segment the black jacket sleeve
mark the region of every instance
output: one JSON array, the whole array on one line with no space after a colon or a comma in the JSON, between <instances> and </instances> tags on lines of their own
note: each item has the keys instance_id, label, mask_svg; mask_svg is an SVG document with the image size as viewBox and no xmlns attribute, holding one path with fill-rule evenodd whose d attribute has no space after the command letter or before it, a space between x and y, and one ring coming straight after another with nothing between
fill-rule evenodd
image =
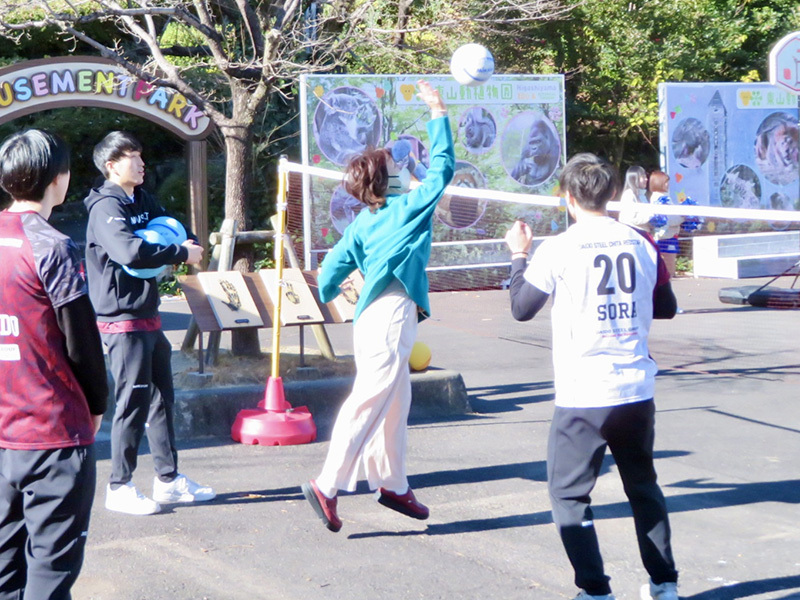
<instances>
[{"instance_id":1,"label":"black jacket sleeve","mask_svg":"<svg viewBox=\"0 0 800 600\"><path fill-rule=\"evenodd\" d=\"M512 260L510 291L512 315L517 321L526 321L532 319L547 302L549 295L534 286L524 279L524 273L526 266L526 261L524 257Z\"/></svg>"},{"instance_id":2,"label":"black jacket sleeve","mask_svg":"<svg viewBox=\"0 0 800 600\"><path fill-rule=\"evenodd\" d=\"M74 300L55 309L57 321L66 339L67 358L73 372L85 395L92 415L103 415L106 410L109 390L107 382L106 369L101 340L97 327L95 313L87 295L82 295Z\"/></svg>"},{"instance_id":3,"label":"black jacket sleeve","mask_svg":"<svg viewBox=\"0 0 800 600\"><path fill-rule=\"evenodd\" d=\"M677 312L677 300L668 280L667 282L655 288L653 296L653 319L672 319Z\"/></svg>"}]
</instances>

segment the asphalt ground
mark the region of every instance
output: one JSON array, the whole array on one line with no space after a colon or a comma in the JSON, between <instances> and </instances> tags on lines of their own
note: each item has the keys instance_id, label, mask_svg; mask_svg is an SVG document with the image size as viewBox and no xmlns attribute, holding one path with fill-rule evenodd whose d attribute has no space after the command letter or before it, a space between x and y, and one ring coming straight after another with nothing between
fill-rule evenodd
<instances>
[{"instance_id":1,"label":"asphalt ground","mask_svg":"<svg viewBox=\"0 0 800 600\"><path fill-rule=\"evenodd\" d=\"M459 417L415 420L410 426L408 464L411 486L432 511L429 521L415 521L378 505L363 484L355 494L340 494L339 511L345 526L336 535L325 528L301 495L299 484L318 473L329 445L324 438L309 445L276 447L244 446L216 436L180 442L181 471L218 490L217 500L203 505L170 505L161 514L138 518L104 510L104 489L110 466L107 440L98 442L98 483L83 572L72 592L75 599L114 600L483 599L561 599L574 597L573 575L550 516L545 463L553 396L549 313L519 324L509 314L507 291L436 293L432 297L433 318L421 324L418 337L433 349L432 367L461 372L475 413ZM656 466L671 515L674 554L680 571L680 594L692 600L800 598L800 417L797 412L800 369L798 312L727 305L717 299L718 288L758 281L676 279L674 285L683 312L673 320L653 323L650 348L661 369L657 381ZM618 599L637 599L647 576L640 562L630 511L610 455L592 496L597 530L611 584ZM170 299L161 306L169 336L179 348L188 313L184 303ZM152 461L144 450L133 481L147 494L152 490ZM328 328L337 354L352 352L349 324ZM292 345L295 333L285 329L284 342Z\"/></svg>"}]
</instances>

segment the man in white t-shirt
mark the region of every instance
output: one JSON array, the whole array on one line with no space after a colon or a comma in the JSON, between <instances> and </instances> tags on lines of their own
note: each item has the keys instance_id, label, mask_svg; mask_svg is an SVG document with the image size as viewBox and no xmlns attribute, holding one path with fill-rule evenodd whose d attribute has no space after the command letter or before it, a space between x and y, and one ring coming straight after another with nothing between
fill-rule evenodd
<instances>
[{"instance_id":1,"label":"man in white t-shirt","mask_svg":"<svg viewBox=\"0 0 800 600\"><path fill-rule=\"evenodd\" d=\"M677 600L677 573L671 551L669 521L663 493L659 487L653 461L654 433L654 383L657 367L648 351L648 336L652 318L671 319L678 308L664 263L650 235L609 218L605 205L619 193L619 179L615 168L599 157L584 153L570 159L559 178L570 216L576 221L566 232L543 241L526 267L533 234L528 226L518 220L504 238L512 252L511 301L513 317L521 321L530 320L553 295L552 317L555 408L548 446L548 481L554 520L575 573L575 583L581 590L576 599L614 600L594 529L590 494L596 482L607 446L616 461L632 510L642 560L651 581L641 589L642 599Z\"/></svg>"}]
</instances>

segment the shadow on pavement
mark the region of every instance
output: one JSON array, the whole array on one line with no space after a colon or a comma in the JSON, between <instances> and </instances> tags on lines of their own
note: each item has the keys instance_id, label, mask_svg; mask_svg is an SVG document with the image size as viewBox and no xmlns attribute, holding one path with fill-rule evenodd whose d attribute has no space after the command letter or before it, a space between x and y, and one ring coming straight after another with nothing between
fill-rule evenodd
<instances>
[{"instance_id":1,"label":"shadow on pavement","mask_svg":"<svg viewBox=\"0 0 800 600\"><path fill-rule=\"evenodd\" d=\"M546 461L536 461L524 463L515 463L467 469L434 472L409 476L409 482L412 488L417 489L429 487L471 483L517 478L546 483ZM404 535L446 535L521 527L544 525L552 523L550 509L538 512L491 518L469 520L429 525L425 531L405 532L372 532L351 535L352 539ZM631 516L630 508L627 502L608 505L592 505L596 519L611 519ZM654 453L656 459L684 456L689 453L681 451L662 451ZM613 463L613 458L606 454L600 475L606 474Z\"/></svg>"},{"instance_id":2,"label":"shadow on pavement","mask_svg":"<svg viewBox=\"0 0 800 600\"><path fill-rule=\"evenodd\" d=\"M212 503L229 505L234 504L248 504L268 502L300 501L304 499L300 486L295 486L273 489L255 490L218 494Z\"/></svg>"},{"instance_id":3,"label":"shadow on pavement","mask_svg":"<svg viewBox=\"0 0 800 600\"><path fill-rule=\"evenodd\" d=\"M706 484L696 480L688 480L667 486L714 490L707 492L667 497L669 512L673 513L766 502L800 503L800 479L767 483L737 484ZM418 489L427 487L519 478L542 482L546 482L546 467L543 460L527 463L516 463L470 469L434 472L408 477L412 488ZM380 531L352 534L350 539L423 535L435 536L552 524L550 509L531 513L429 525L425 530L396 532ZM690 600L732 599L763 592L800 586L800 576L796 576L728 586L693 596ZM241 492L219 496L217 500L229 503L244 503L302 499L298 486L279 489ZM594 518L598 520L632 517L629 504L625 502L593 506ZM656 452L656 459L686 456L685 451ZM612 460L605 460L601 474L607 472ZM367 491L364 482L359 482L357 494ZM799 592L785 598L800 598ZM737 589L743 590L735 595L729 595ZM717 593L724 595L707 595Z\"/></svg>"},{"instance_id":4,"label":"shadow on pavement","mask_svg":"<svg viewBox=\"0 0 800 600\"><path fill-rule=\"evenodd\" d=\"M509 479L524 479L533 481L546 482L546 461L533 461L481 467L432 472L409 476L409 484L413 489L460 484L494 481Z\"/></svg>"},{"instance_id":5,"label":"shadow on pavement","mask_svg":"<svg viewBox=\"0 0 800 600\"><path fill-rule=\"evenodd\" d=\"M299 501L304 499L299 485L280 489L268 490L257 490L217 494L213 500L204 502L190 503L161 503L162 508L159 515L173 514L183 509L195 511L205 508L212 508L224 505L244 505L271 502Z\"/></svg>"},{"instance_id":6,"label":"shadow on pavement","mask_svg":"<svg viewBox=\"0 0 800 600\"><path fill-rule=\"evenodd\" d=\"M469 388L467 390L471 407L474 412L484 414L518 411L525 405L533 404L554 400L553 381L544 382L533 382L520 384L498 385ZM523 397L502 398L507 395L528 395ZM547 393L534 394L542 390L547 390Z\"/></svg>"},{"instance_id":7,"label":"shadow on pavement","mask_svg":"<svg viewBox=\"0 0 800 600\"><path fill-rule=\"evenodd\" d=\"M748 484L732 484L730 489L705 493L667 497L669 512L673 513L763 502L777 502L800 503L800 480L788 480L783 482ZM552 520L550 509L538 512L491 518L477 519L430 525L424 533L428 535L445 535L551 524ZM592 506L595 520L631 517L630 505L626 502ZM767 590L760 590L753 584L754 591L739 595L724 595L719 598L737 598ZM378 537L391 532L373 532L368 534L359 534L358 537ZM717 596L692 596L692 600L717 598ZM795 585L800 585L800 576L792 579ZM795 596L786 596L800 598L799 594Z\"/></svg>"},{"instance_id":8,"label":"shadow on pavement","mask_svg":"<svg viewBox=\"0 0 800 600\"><path fill-rule=\"evenodd\" d=\"M692 510L735 506L765 502L777 502L791 504L800 504L800 479L777 481L746 483L706 483L701 479L694 479L668 484L667 488L682 488L700 490L704 492L669 496L667 500L670 512L682 512Z\"/></svg>"},{"instance_id":9,"label":"shadow on pavement","mask_svg":"<svg viewBox=\"0 0 800 600\"><path fill-rule=\"evenodd\" d=\"M800 588L800 574L791 576L779 577L737 583L709 590L689 596L681 596L686 600L733 600L765 593L787 591L793 588ZM795 589L784 596L776 597L776 600L800 599L800 589Z\"/></svg>"},{"instance_id":10,"label":"shadow on pavement","mask_svg":"<svg viewBox=\"0 0 800 600\"><path fill-rule=\"evenodd\" d=\"M708 408L708 413L709 412L727 417L744 421L753 424L764 426L794 433L800 433L800 429L785 426L750 418L713 408Z\"/></svg>"},{"instance_id":11,"label":"shadow on pavement","mask_svg":"<svg viewBox=\"0 0 800 600\"><path fill-rule=\"evenodd\" d=\"M666 376L673 377L700 376L705 377L709 376L732 377L755 377L760 376L765 379L770 376L769 380L777 380L786 375L800 375L800 364L774 365L767 367L755 367L720 369L697 368L702 364L710 364L714 359L709 359L703 362L687 363L658 371L658 377ZM730 360L731 356L716 359L719 362Z\"/></svg>"}]
</instances>

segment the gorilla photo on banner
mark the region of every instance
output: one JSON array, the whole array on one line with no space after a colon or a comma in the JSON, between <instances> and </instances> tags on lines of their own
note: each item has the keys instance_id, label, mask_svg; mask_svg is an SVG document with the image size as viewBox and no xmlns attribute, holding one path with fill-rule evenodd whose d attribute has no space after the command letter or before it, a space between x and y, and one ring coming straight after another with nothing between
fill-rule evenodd
<instances>
[{"instance_id":1,"label":"gorilla photo on banner","mask_svg":"<svg viewBox=\"0 0 800 600\"><path fill-rule=\"evenodd\" d=\"M510 174L512 178L521 184L530 187L542 184L553 174L559 162L560 156L560 145L553 124L541 116L533 120L527 134L523 139L523 143L519 159Z\"/></svg>"}]
</instances>

